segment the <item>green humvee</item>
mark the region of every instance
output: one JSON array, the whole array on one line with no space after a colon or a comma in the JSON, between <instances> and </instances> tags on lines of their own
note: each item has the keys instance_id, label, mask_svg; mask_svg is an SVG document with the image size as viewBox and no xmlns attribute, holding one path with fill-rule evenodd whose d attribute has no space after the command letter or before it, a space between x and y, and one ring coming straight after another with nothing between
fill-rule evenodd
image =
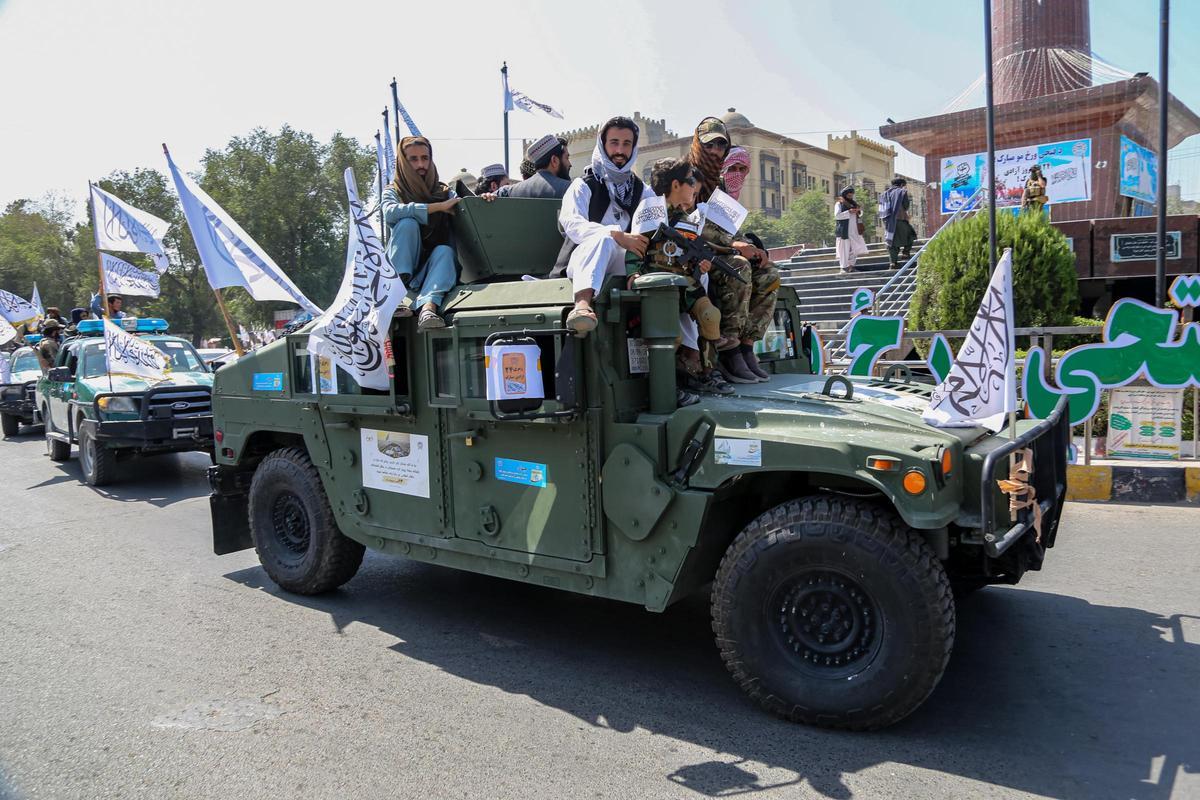
<instances>
[{"instance_id":1,"label":"green humvee","mask_svg":"<svg viewBox=\"0 0 1200 800\"><path fill-rule=\"evenodd\" d=\"M677 410L672 353L680 330L675 276L644 276L632 290L612 279L596 301L599 328L581 340L563 330L573 293L567 279L514 280L521 272L546 273L561 242L553 226L556 201L514 200L486 205L468 198L457 209L458 254L469 282L450 293L443 308L449 328L419 335L411 318L395 319L388 334L395 362L389 391L366 391L309 354L304 328L221 369L214 383L216 466L210 469L214 548L217 555L254 547L267 574L284 589L305 595L331 590L354 577L366 549L634 604L657 612L694 592L710 589L716 645L738 684L764 708L795 721L863 730L895 723L916 708L934 689L950 656L955 629L953 588L1015 582L1053 546L1065 489L1068 419L1020 422L1015 440L980 429L934 429L919 419L931 388L910 382L811 375L808 341L794 290L783 288L761 358L771 380ZM537 345L544 398L488 400L488 348L507 343ZM1038 534L1026 509L1013 518L995 479L1008 476L1008 454L1030 447L1036 467L1031 480L1043 514Z\"/></svg>"},{"instance_id":2,"label":"green humvee","mask_svg":"<svg viewBox=\"0 0 1200 800\"><path fill-rule=\"evenodd\" d=\"M212 374L188 340L165 334L168 326L165 320L127 318L120 321L125 329L143 337L166 355L172 369L166 382L153 383L137 376L108 374L102 320L80 322L80 336L64 341L53 367L38 382L37 392L49 457L57 462L69 460L72 444L79 444L81 470L86 484L102 487L117 479L119 459L177 452L212 450L212 427L211 396Z\"/></svg>"}]
</instances>

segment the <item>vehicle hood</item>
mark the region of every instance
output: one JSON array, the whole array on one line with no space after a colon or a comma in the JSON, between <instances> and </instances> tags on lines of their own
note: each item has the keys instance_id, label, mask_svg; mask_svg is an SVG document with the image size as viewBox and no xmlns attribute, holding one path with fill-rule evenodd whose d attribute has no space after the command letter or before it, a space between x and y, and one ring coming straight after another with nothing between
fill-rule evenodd
<instances>
[{"instance_id":1,"label":"vehicle hood","mask_svg":"<svg viewBox=\"0 0 1200 800\"><path fill-rule=\"evenodd\" d=\"M767 383L737 386L736 395L706 398L702 405L714 414L720 435L759 438L800 443L816 438L862 444L886 438L895 447L903 447L905 443L896 437L910 437L914 446L960 441L965 448L991 434L985 428L936 428L922 421L921 413L927 405L933 386L914 383L894 383L868 378L850 379L854 390L851 400L841 399L846 387L838 382L832 386L833 397L822 394L828 376L776 375Z\"/></svg>"},{"instance_id":2,"label":"vehicle hood","mask_svg":"<svg viewBox=\"0 0 1200 800\"><path fill-rule=\"evenodd\" d=\"M134 393L143 392L151 388L160 388L166 386L197 386L212 387L213 373L185 372L171 373L168 381L151 381L135 377L119 375L111 376L111 390L109 376L105 375L86 379L77 382L77 391L84 388L93 395L112 392L119 393Z\"/></svg>"},{"instance_id":3,"label":"vehicle hood","mask_svg":"<svg viewBox=\"0 0 1200 800\"><path fill-rule=\"evenodd\" d=\"M6 385L14 385L35 382L43 376L39 368L32 370L23 370L11 373L10 379Z\"/></svg>"}]
</instances>

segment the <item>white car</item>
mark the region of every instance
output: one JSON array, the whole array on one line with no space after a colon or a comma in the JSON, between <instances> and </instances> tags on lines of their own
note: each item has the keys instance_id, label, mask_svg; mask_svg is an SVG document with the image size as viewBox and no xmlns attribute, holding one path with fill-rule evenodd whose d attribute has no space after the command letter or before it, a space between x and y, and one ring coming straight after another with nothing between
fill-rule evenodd
<instances>
[{"instance_id":1,"label":"white car","mask_svg":"<svg viewBox=\"0 0 1200 800\"><path fill-rule=\"evenodd\" d=\"M211 369L215 362L221 361L224 364L231 363L237 359L235 351L229 349L219 348L201 348L196 351Z\"/></svg>"}]
</instances>

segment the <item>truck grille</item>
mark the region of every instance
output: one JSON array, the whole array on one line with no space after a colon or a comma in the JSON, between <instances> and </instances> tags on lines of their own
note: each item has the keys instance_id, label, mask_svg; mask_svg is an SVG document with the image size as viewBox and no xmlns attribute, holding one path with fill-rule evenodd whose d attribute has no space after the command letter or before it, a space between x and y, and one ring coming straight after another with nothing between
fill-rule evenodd
<instances>
[{"instance_id":1,"label":"truck grille","mask_svg":"<svg viewBox=\"0 0 1200 800\"><path fill-rule=\"evenodd\" d=\"M184 419L211 416L211 390L205 387L185 387L151 391L146 397L145 416L151 419Z\"/></svg>"}]
</instances>

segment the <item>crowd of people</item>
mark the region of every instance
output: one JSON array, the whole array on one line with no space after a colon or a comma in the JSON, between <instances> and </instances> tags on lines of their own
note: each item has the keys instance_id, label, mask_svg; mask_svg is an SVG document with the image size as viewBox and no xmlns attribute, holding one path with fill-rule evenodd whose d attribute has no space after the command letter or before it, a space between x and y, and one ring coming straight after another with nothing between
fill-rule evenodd
<instances>
[{"instance_id":1,"label":"crowd of people","mask_svg":"<svg viewBox=\"0 0 1200 800\"><path fill-rule=\"evenodd\" d=\"M59 307L53 306L46 307L43 315L33 321L14 325L17 335L3 346L5 350L12 350L26 345L28 334L40 337L33 346L43 373L47 372L54 362L63 339L77 335L78 325L82 321L103 316L104 310L97 295L90 308L79 307L71 309L69 319L64 317ZM110 293L106 298L108 316L115 319L124 317L122 296Z\"/></svg>"},{"instance_id":2,"label":"crowd of people","mask_svg":"<svg viewBox=\"0 0 1200 800\"><path fill-rule=\"evenodd\" d=\"M737 200L749 169L750 159L744 148L734 146L722 120L708 116L696 126L688 155L681 159L661 159L652 166L650 186L635 173L640 129L632 119L618 115L600 126L590 162L580 177L570 179L571 163L566 140L549 134L529 145L520 169L524 180L513 183L498 163L484 168L475 190L489 203L514 198L550 198L562 201L558 221L564 243L551 277L566 277L572 281L574 304L566 319L569 329L584 337L598 325L592 302L606 279L622 275L631 287L641 273L665 270L688 276L689 288L681 294L682 334L677 361L681 377L680 404L697 402L699 393L730 394L734 383L757 383L768 378L753 350L771 322L780 283L779 272L753 232L730 233L709 221L694 232L729 263L741 280L723 271L711 271L707 260L695 265L681 263L665 240L631 231L635 209L648 197L664 197L673 226L699 211L703 221L705 204L717 189ZM462 196L439 179L431 142L420 135L400 140L394 181L383 193L382 212L390 234L386 256L416 297L400 314L417 314L420 332L443 327L440 307L456 280L451 219Z\"/></svg>"}]
</instances>

